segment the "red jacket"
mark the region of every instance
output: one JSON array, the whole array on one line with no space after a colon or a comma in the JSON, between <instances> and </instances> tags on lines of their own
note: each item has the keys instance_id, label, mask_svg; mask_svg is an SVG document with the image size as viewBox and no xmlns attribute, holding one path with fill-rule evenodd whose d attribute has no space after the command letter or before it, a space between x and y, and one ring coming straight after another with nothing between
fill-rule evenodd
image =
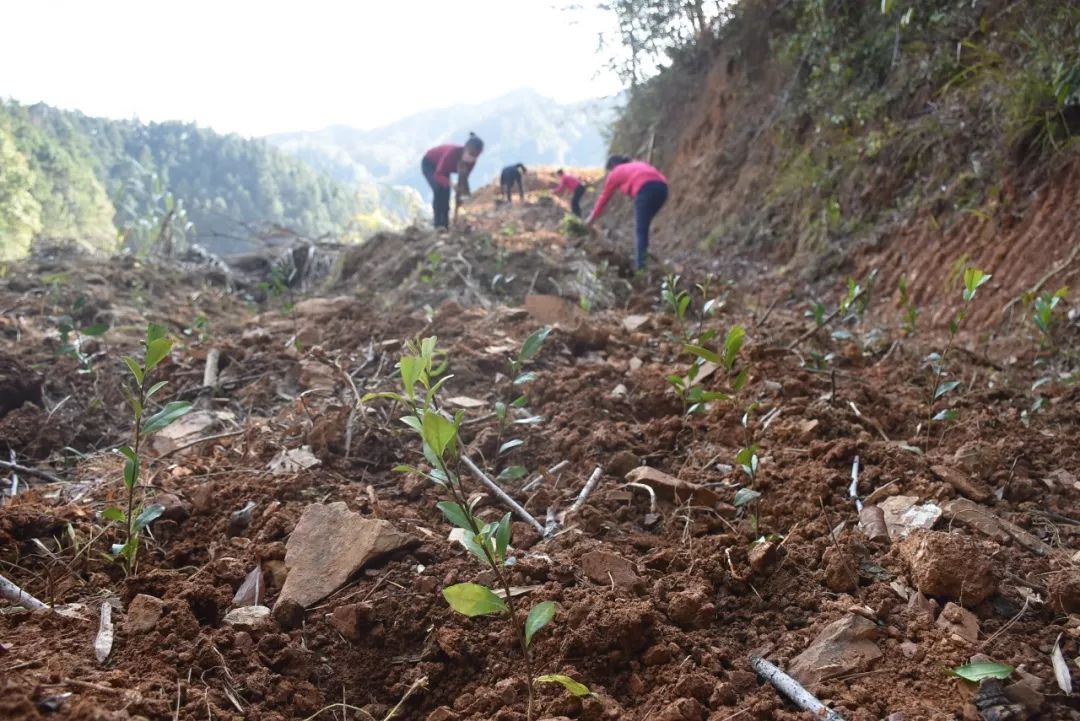
<instances>
[{"instance_id":1,"label":"red jacket","mask_svg":"<svg viewBox=\"0 0 1080 721\"><path fill-rule=\"evenodd\" d=\"M617 190L623 192L631 197L635 197L642 187L649 182L658 181L666 184L667 180L658 170L649 164L642 161L634 161L616 166L608 175L603 188L590 217L590 221L597 219L603 211L612 194Z\"/></svg>"},{"instance_id":2,"label":"red jacket","mask_svg":"<svg viewBox=\"0 0 1080 721\"><path fill-rule=\"evenodd\" d=\"M435 165L435 181L444 187L450 187L450 175L457 172L464 153L464 145L445 144L430 149L424 154L424 159L428 160ZM467 163L467 167L471 170L474 163Z\"/></svg>"}]
</instances>

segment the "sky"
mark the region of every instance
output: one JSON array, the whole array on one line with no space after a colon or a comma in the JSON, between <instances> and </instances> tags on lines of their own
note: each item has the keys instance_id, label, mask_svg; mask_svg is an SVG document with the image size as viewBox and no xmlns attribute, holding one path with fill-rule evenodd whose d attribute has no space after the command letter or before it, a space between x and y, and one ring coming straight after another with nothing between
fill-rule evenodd
<instances>
[{"instance_id":1,"label":"sky","mask_svg":"<svg viewBox=\"0 0 1080 721\"><path fill-rule=\"evenodd\" d=\"M153 0L18 0L4 3L3 22L9 29L0 45L0 96L28 104L39 102L103 117L193 121L216 130L249 136L343 124L365 129L381 126L418 111L485 100L528 86L562 103L613 94L620 88L612 74L601 72L605 60L597 53L598 37L611 21L602 10L561 11L559 0L203 0L178 3Z\"/></svg>"}]
</instances>

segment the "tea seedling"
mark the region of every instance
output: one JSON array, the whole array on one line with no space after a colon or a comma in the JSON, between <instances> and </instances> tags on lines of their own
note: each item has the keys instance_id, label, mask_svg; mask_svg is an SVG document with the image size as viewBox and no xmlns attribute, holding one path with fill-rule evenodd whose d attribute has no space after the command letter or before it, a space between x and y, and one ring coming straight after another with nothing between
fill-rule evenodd
<instances>
[{"instance_id":1,"label":"tea seedling","mask_svg":"<svg viewBox=\"0 0 1080 721\"><path fill-rule=\"evenodd\" d=\"M71 304L70 313L62 316L57 321L57 329L60 341L59 354L69 356L77 360L81 367L80 372L85 373L89 372L92 357L83 352L83 343L85 338L102 336L110 327L104 323L99 323L83 326L75 317L86 304L85 296L79 296Z\"/></svg>"},{"instance_id":2,"label":"tea seedling","mask_svg":"<svg viewBox=\"0 0 1080 721\"><path fill-rule=\"evenodd\" d=\"M1052 332L1057 320L1055 312L1061 302L1066 296L1068 291L1068 287L1063 287L1051 294L1047 293L1034 298L1031 303L1032 309L1032 320L1040 335L1040 345L1044 348L1049 348L1053 346Z\"/></svg>"},{"instance_id":3,"label":"tea seedling","mask_svg":"<svg viewBox=\"0 0 1080 721\"><path fill-rule=\"evenodd\" d=\"M899 281L900 304L902 311L902 329L905 335L910 336L914 335L916 331L916 325L920 312L910 297L907 284L906 274L901 274Z\"/></svg>"},{"instance_id":4,"label":"tea seedling","mask_svg":"<svg viewBox=\"0 0 1080 721\"><path fill-rule=\"evenodd\" d=\"M516 356L509 361L513 388L520 387L536 379L535 372L525 370L525 366L539 353L552 328L547 325L530 334L523 343ZM524 425L537 423L543 420L538 416L531 416L514 420L510 418L511 409L523 409L528 403L528 397L522 393L508 403L502 400L495 402L495 413L499 422L498 431L498 455L502 456L515 448L524 444L523 440L515 438L504 442L503 437L510 425ZM528 470L520 464L508 467L498 474L498 478L504 480L517 480L525 476Z\"/></svg>"},{"instance_id":5,"label":"tea seedling","mask_svg":"<svg viewBox=\"0 0 1080 721\"><path fill-rule=\"evenodd\" d=\"M166 328L152 323L148 326L142 364L130 357L125 357L124 361L133 377L133 389L127 392L127 399L133 413L132 443L118 449L125 459L123 476L126 493L126 509L111 507L102 512L105 518L124 525L124 544L114 544L112 551L130 571L136 564L142 531L165 511L160 503L143 507L136 504L136 493L138 489L141 466L140 452L145 438L168 426L190 410L192 404L181 401L170 402L149 417L145 417L148 403L167 383L163 380L148 386L150 374L170 353L173 343L166 335Z\"/></svg>"},{"instance_id":6,"label":"tea seedling","mask_svg":"<svg viewBox=\"0 0 1080 721\"><path fill-rule=\"evenodd\" d=\"M675 317L681 326L685 326L687 314L692 300L690 293L678 287L682 277L676 275L668 275L661 283L660 299L662 303Z\"/></svg>"},{"instance_id":7,"label":"tea seedling","mask_svg":"<svg viewBox=\"0 0 1080 721\"><path fill-rule=\"evenodd\" d=\"M991 279L991 275L986 274L981 270L969 267L963 271L963 281L964 287L962 296L964 305L957 311L956 316L949 322L949 336L945 347L941 353L933 352L927 358L927 362L932 372L928 403L927 442L929 446L931 424L935 422L945 422L954 420L959 417L959 412L954 408L946 408L934 415L934 407L938 400L957 388L960 384L960 380L945 380L945 363L949 352L953 346L958 332L967 315L967 310L978 289Z\"/></svg>"},{"instance_id":8,"label":"tea seedling","mask_svg":"<svg viewBox=\"0 0 1080 721\"><path fill-rule=\"evenodd\" d=\"M745 339L745 329L740 325L735 325L726 334L723 349L719 353L702 345L692 344L685 344L683 350L696 357L684 376L677 374L669 375L667 379L683 402L685 415L703 412L711 401L725 400L731 397L728 393L716 391L708 391L696 381L699 376L705 363L711 363L727 372L729 376L733 372L736 361ZM749 366L744 366L731 381L729 388L732 395L740 392L749 378Z\"/></svg>"},{"instance_id":9,"label":"tea seedling","mask_svg":"<svg viewBox=\"0 0 1080 721\"><path fill-rule=\"evenodd\" d=\"M407 413L401 420L421 439L423 455L430 467L427 471L408 465L398 465L395 470L421 475L434 482L446 497L436 507L450 523L463 531L462 543L497 579L502 595L483 585L474 583L459 583L443 589L443 596L452 609L468 617L491 615L506 617L513 627L520 646L528 681L528 702L526 718L531 721L534 713L535 683L553 681L563 684L572 694L589 690L566 676L535 676L531 644L536 634L553 620L556 614L555 603L548 601L539 603L521 620L505 568L516 561L509 555L511 539L511 517L508 512L496 522L484 522L474 514L477 498L470 501L457 469L460 461L459 434L464 415L461 411L451 417L438 407L438 393L451 376L436 377L442 373L436 366L436 337L427 337L419 343L410 343L398 364L401 378L401 392L369 394L363 399L391 398L407 407ZM528 338L512 364L517 374L525 361L535 355L546 336L546 331L540 337L536 332Z\"/></svg>"},{"instance_id":10,"label":"tea seedling","mask_svg":"<svg viewBox=\"0 0 1080 721\"><path fill-rule=\"evenodd\" d=\"M559 227L560 232L567 237L580 238L589 235L589 228L581 219L574 215L569 213L564 215Z\"/></svg>"}]
</instances>

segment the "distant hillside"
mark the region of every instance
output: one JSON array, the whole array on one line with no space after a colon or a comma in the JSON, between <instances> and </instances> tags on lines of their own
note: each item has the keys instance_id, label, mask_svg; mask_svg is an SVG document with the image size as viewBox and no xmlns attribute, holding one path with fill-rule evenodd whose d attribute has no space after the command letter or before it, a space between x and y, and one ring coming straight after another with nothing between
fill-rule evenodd
<instances>
[{"instance_id":1,"label":"distant hillside","mask_svg":"<svg viewBox=\"0 0 1080 721\"><path fill-rule=\"evenodd\" d=\"M218 134L190 123L146 123L93 118L43 105L23 106L13 102L0 102L0 259L25 255L35 237L73 240L92 250L114 251L122 234L135 246L138 233L173 208L185 210L187 221L177 226L178 241L194 240L222 254L247 250L257 228L278 224L310 238L329 234L358 236L410 220L421 202L413 191L366 183L351 187L324 175L262 141Z\"/></svg>"},{"instance_id":2,"label":"distant hillside","mask_svg":"<svg viewBox=\"0 0 1080 721\"><path fill-rule=\"evenodd\" d=\"M617 98L612 98L561 105L531 90L520 90L487 102L422 112L382 128L367 131L336 125L319 131L286 133L269 136L268 141L338 180L351 183L376 182L397 185L409 185L428 197L429 191L419 169L422 153L429 147L445 142L463 142L471 130L484 139L486 148L474 173L474 185L489 181L503 166L518 162L528 164L593 166L602 164L607 149L606 130L615 117Z\"/></svg>"}]
</instances>

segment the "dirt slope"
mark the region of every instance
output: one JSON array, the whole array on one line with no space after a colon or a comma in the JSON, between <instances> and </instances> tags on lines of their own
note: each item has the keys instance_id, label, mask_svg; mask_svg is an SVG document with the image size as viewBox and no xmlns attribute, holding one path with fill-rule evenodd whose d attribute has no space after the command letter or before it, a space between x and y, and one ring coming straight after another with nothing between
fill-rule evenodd
<instances>
[{"instance_id":1,"label":"dirt slope","mask_svg":"<svg viewBox=\"0 0 1080 721\"><path fill-rule=\"evenodd\" d=\"M458 582L490 582L435 509L439 490L427 480L390 470L423 459L392 403L356 404L355 394L393 389L402 342L435 333L449 360L445 402L465 409L465 452L492 475L521 464L529 473L504 488L537 519L568 509L597 467L598 487L550 539L515 520L511 580L528 603L555 601L557 619L534 640L538 670L571 675L593 691L583 700L542 685L537 718L675 720L806 719L748 668L752 652L798 672L810 688L850 721L979 718L1077 718L1075 700L1057 691L1049 656L1058 637L1069 661L1079 656L1080 436L1077 387L1057 378L1030 390L1047 362L1064 371L1077 335L1062 324L1058 356L1039 351L1029 337L1013 336L981 347L965 336L947 359L948 377L964 381L935 408L956 407L960 418L926 433L928 374L921 359L941 341L872 320L883 305L795 343L809 326L798 287L766 284L750 265L711 286L718 311L700 318L700 295L685 326L656 301L662 270L634 283L619 274L630 248L593 239L578 248L557 230L564 208L534 194L525 206L495 207L487 189L465 211L464 230L387 235L343 256L334 283L324 294L256 306L173 270L93 261L36 261L19 269L0 294L4 314L0 350L44 376L43 408L28 404L0 419L0 442L19 462L61 477L58 484L21 473L18 494L0 506L1 574L48 603L67 604L68 615L3 608L0 618L0 717L7 719L235 719L382 718L421 679L398 712L401 719L524 719L525 680L512 633L500 618L465 618L449 610L440 589ZM130 433L123 397L123 354L135 353L146 318L166 323L179 342L159 376L171 382L162 397L190 399L214 423L175 444L157 439L146 472L148 496L168 507L146 540L137 572L128 576L105 554L120 532L99 514L122 495L121 462L112 449ZM306 507L338 501L365 518L385 519L417 540L369 565L299 616L239 627L223 622L245 577L257 568L267 606L281 595L287 546ZM667 380L690 367L682 339L739 324L748 335L732 371L702 374L705 389L730 393L737 370L749 368L744 389L689 416ZM534 363L521 418L541 418L499 433L494 402L518 396L507 362L529 333L558 320ZM86 319L108 318L112 329L83 348L88 362L58 356L57 321L81 296ZM1005 695L952 678L943 670L982 656L1015 667ZM627 485L625 475L641 464L696 485L689 499ZM869 538L849 491L856 462L855 496L865 505L894 509L892 538ZM98 662L93 647L101 604L115 598L116 638L107 660ZM749 440L758 445L757 504L734 506L739 491L752 485L734 457ZM914 503L941 514L933 528L901 541L903 511ZM282 453L306 447L319 465L275 473ZM210 349L223 356L217 388L201 388ZM505 511L487 496L477 508L488 521ZM501 455L497 446L510 434L525 444Z\"/></svg>"}]
</instances>

